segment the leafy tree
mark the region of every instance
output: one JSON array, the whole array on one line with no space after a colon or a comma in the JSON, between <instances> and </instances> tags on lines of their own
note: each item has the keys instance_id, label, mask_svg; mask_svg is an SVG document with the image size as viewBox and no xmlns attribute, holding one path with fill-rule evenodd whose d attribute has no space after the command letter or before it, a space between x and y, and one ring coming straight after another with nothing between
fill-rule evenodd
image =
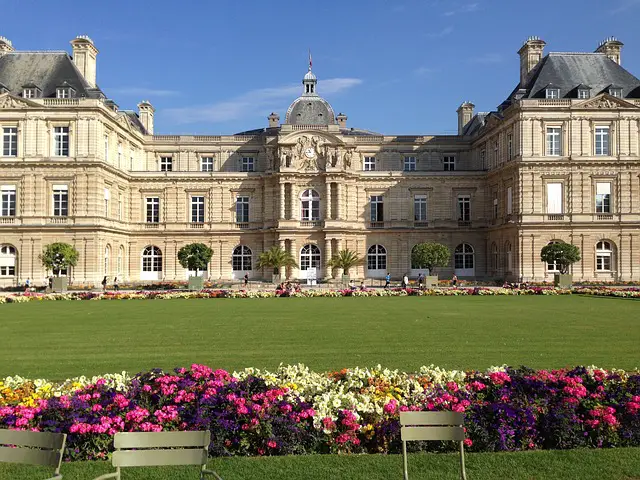
<instances>
[{"instance_id":1,"label":"leafy tree","mask_svg":"<svg viewBox=\"0 0 640 480\"><path fill-rule=\"evenodd\" d=\"M42 253L39 257L43 265L47 270L51 270L56 276L60 276L61 271L77 264L79 254L75 247L70 244L59 242L46 245Z\"/></svg>"},{"instance_id":2,"label":"leafy tree","mask_svg":"<svg viewBox=\"0 0 640 480\"><path fill-rule=\"evenodd\" d=\"M362 259L358 255L357 253L348 249L343 249L345 250L341 250L329 260L327 266L331 268L339 268L343 269L345 275L349 275L349 270L354 267L362 263Z\"/></svg>"},{"instance_id":3,"label":"leafy tree","mask_svg":"<svg viewBox=\"0 0 640 480\"><path fill-rule=\"evenodd\" d=\"M437 267L446 267L450 262L451 254L449 249L447 246L437 243L426 242L418 244L412 249L411 258L412 266L419 268L427 268L432 276Z\"/></svg>"},{"instance_id":4,"label":"leafy tree","mask_svg":"<svg viewBox=\"0 0 640 480\"><path fill-rule=\"evenodd\" d=\"M268 250L259 254L257 265L258 268L273 268L273 272L276 276L280 272L280 268L285 267L296 267L298 266L293 256L278 245L274 245Z\"/></svg>"},{"instance_id":5,"label":"leafy tree","mask_svg":"<svg viewBox=\"0 0 640 480\"><path fill-rule=\"evenodd\" d=\"M541 251L541 260L546 263L551 264L556 264L561 274L567 274L571 265L580 260L581 257L579 248L577 246L563 242L556 242L544 246Z\"/></svg>"},{"instance_id":6,"label":"leafy tree","mask_svg":"<svg viewBox=\"0 0 640 480\"><path fill-rule=\"evenodd\" d=\"M209 263L212 257L213 251L209 247L202 243L194 243L183 246L177 253L178 259L182 267L188 270L195 271L197 277L199 271L206 270Z\"/></svg>"}]
</instances>

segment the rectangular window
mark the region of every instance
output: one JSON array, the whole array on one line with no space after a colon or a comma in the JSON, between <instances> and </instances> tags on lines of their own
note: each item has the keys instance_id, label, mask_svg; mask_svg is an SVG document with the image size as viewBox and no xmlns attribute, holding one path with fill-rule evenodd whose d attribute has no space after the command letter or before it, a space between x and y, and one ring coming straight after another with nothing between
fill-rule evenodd
<instances>
[{"instance_id":1,"label":"rectangular window","mask_svg":"<svg viewBox=\"0 0 640 480\"><path fill-rule=\"evenodd\" d=\"M511 160L513 157L513 135L508 133L507 138L507 148L508 160Z\"/></svg>"},{"instance_id":2,"label":"rectangular window","mask_svg":"<svg viewBox=\"0 0 640 480\"><path fill-rule=\"evenodd\" d=\"M214 161L213 157L202 157L201 160L201 171L204 172L211 172L213 171Z\"/></svg>"},{"instance_id":3,"label":"rectangular window","mask_svg":"<svg viewBox=\"0 0 640 480\"><path fill-rule=\"evenodd\" d=\"M498 217L498 200L499 199L495 198L493 200L493 219L497 219Z\"/></svg>"},{"instance_id":4,"label":"rectangular window","mask_svg":"<svg viewBox=\"0 0 640 480\"><path fill-rule=\"evenodd\" d=\"M204 218L205 214L205 200L204 196L191 196L191 223L202 223L206 220Z\"/></svg>"},{"instance_id":5,"label":"rectangular window","mask_svg":"<svg viewBox=\"0 0 640 480\"><path fill-rule=\"evenodd\" d=\"M511 215L513 212L513 188L508 186L507 191L507 215Z\"/></svg>"},{"instance_id":6,"label":"rectangular window","mask_svg":"<svg viewBox=\"0 0 640 480\"><path fill-rule=\"evenodd\" d=\"M71 97L71 89L69 88L57 88L56 91L56 97L60 99L69 98Z\"/></svg>"},{"instance_id":7,"label":"rectangular window","mask_svg":"<svg viewBox=\"0 0 640 480\"><path fill-rule=\"evenodd\" d=\"M578 91L578 99L588 99L589 97L589 90L585 89L581 89L579 90Z\"/></svg>"},{"instance_id":8,"label":"rectangular window","mask_svg":"<svg viewBox=\"0 0 640 480\"><path fill-rule=\"evenodd\" d=\"M416 169L416 157L410 156L406 156L404 159L404 171L415 171Z\"/></svg>"},{"instance_id":9,"label":"rectangular window","mask_svg":"<svg viewBox=\"0 0 640 480\"><path fill-rule=\"evenodd\" d=\"M494 144L494 148L493 165L495 166L498 164L499 160L499 143L496 141Z\"/></svg>"},{"instance_id":10,"label":"rectangular window","mask_svg":"<svg viewBox=\"0 0 640 480\"><path fill-rule=\"evenodd\" d=\"M0 266L0 276L15 276L15 266Z\"/></svg>"},{"instance_id":11,"label":"rectangular window","mask_svg":"<svg viewBox=\"0 0 640 480\"><path fill-rule=\"evenodd\" d=\"M546 127L546 156L560 156L562 153L561 144L562 142L561 127Z\"/></svg>"},{"instance_id":12,"label":"rectangular window","mask_svg":"<svg viewBox=\"0 0 640 480\"><path fill-rule=\"evenodd\" d=\"M364 171L375 171L376 169L376 157L372 157L368 156L370 157L364 157L363 168Z\"/></svg>"},{"instance_id":13,"label":"rectangular window","mask_svg":"<svg viewBox=\"0 0 640 480\"><path fill-rule=\"evenodd\" d=\"M443 159L444 171L454 171L455 169L455 157L453 156L445 156Z\"/></svg>"},{"instance_id":14,"label":"rectangular window","mask_svg":"<svg viewBox=\"0 0 640 480\"><path fill-rule=\"evenodd\" d=\"M61 216L65 217L68 216L68 185L53 185L52 189L53 191L53 216Z\"/></svg>"},{"instance_id":15,"label":"rectangular window","mask_svg":"<svg viewBox=\"0 0 640 480\"><path fill-rule=\"evenodd\" d=\"M122 195L120 192L118 195L118 220L122 220L123 216L123 204Z\"/></svg>"},{"instance_id":16,"label":"rectangular window","mask_svg":"<svg viewBox=\"0 0 640 480\"><path fill-rule=\"evenodd\" d=\"M546 98L549 99L558 99L560 95L560 91L559 89L551 88L547 88L546 91Z\"/></svg>"},{"instance_id":17,"label":"rectangular window","mask_svg":"<svg viewBox=\"0 0 640 480\"><path fill-rule=\"evenodd\" d=\"M110 136L106 135L104 137L104 155L105 161L108 161L109 157L109 137Z\"/></svg>"},{"instance_id":18,"label":"rectangular window","mask_svg":"<svg viewBox=\"0 0 640 480\"><path fill-rule=\"evenodd\" d=\"M168 157L161 157L160 160L160 171L165 172L171 172L173 163L172 161L172 157L166 156Z\"/></svg>"},{"instance_id":19,"label":"rectangular window","mask_svg":"<svg viewBox=\"0 0 640 480\"><path fill-rule=\"evenodd\" d=\"M606 156L610 154L609 139L609 126L601 126L595 128L595 155L602 156Z\"/></svg>"},{"instance_id":20,"label":"rectangular window","mask_svg":"<svg viewBox=\"0 0 640 480\"><path fill-rule=\"evenodd\" d=\"M236 223L249 223L249 196L238 196L236 199Z\"/></svg>"},{"instance_id":21,"label":"rectangular window","mask_svg":"<svg viewBox=\"0 0 640 480\"><path fill-rule=\"evenodd\" d=\"M17 127L4 127L3 130L3 146L2 155L6 157L13 157L17 156Z\"/></svg>"},{"instance_id":22,"label":"rectangular window","mask_svg":"<svg viewBox=\"0 0 640 480\"><path fill-rule=\"evenodd\" d=\"M146 223L159 223L159 197L146 197Z\"/></svg>"},{"instance_id":23,"label":"rectangular window","mask_svg":"<svg viewBox=\"0 0 640 480\"><path fill-rule=\"evenodd\" d=\"M414 220L417 222L427 222L427 195L414 195Z\"/></svg>"},{"instance_id":24,"label":"rectangular window","mask_svg":"<svg viewBox=\"0 0 640 480\"><path fill-rule=\"evenodd\" d=\"M370 196L370 218L371 222L384 222L383 209L383 196L379 195L380 196Z\"/></svg>"},{"instance_id":25,"label":"rectangular window","mask_svg":"<svg viewBox=\"0 0 640 480\"><path fill-rule=\"evenodd\" d=\"M13 185L2 185L0 188L0 216L5 217L12 217L16 215L16 187Z\"/></svg>"},{"instance_id":26,"label":"rectangular window","mask_svg":"<svg viewBox=\"0 0 640 480\"><path fill-rule=\"evenodd\" d=\"M486 149L485 151L484 149L480 151L480 156L481 168L484 170L486 170Z\"/></svg>"},{"instance_id":27,"label":"rectangular window","mask_svg":"<svg viewBox=\"0 0 640 480\"><path fill-rule=\"evenodd\" d=\"M611 198L611 184L607 182L605 183L596 183L596 213L607 214L611 213L611 206L610 202Z\"/></svg>"},{"instance_id":28,"label":"rectangular window","mask_svg":"<svg viewBox=\"0 0 640 480\"><path fill-rule=\"evenodd\" d=\"M547 183L547 214L563 214L563 183Z\"/></svg>"},{"instance_id":29,"label":"rectangular window","mask_svg":"<svg viewBox=\"0 0 640 480\"><path fill-rule=\"evenodd\" d=\"M23 90L23 98L31 99L36 97L36 90L33 88L26 88L24 89Z\"/></svg>"},{"instance_id":30,"label":"rectangular window","mask_svg":"<svg viewBox=\"0 0 640 480\"><path fill-rule=\"evenodd\" d=\"M254 158L252 157L242 157L242 172L253 172L254 170Z\"/></svg>"},{"instance_id":31,"label":"rectangular window","mask_svg":"<svg viewBox=\"0 0 640 480\"><path fill-rule=\"evenodd\" d=\"M458 209L459 221L468 222L470 221L470 195L459 195L458 198Z\"/></svg>"},{"instance_id":32,"label":"rectangular window","mask_svg":"<svg viewBox=\"0 0 640 480\"><path fill-rule=\"evenodd\" d=\"M107 187L104 190L104 201L105 213L105 217L109 217L109 209L110 195L110 191Z\"/></svg>"},{"instance_id":33,"label":"rectangular window","mask_svg":"<svg viewBox=\"0 0 640 480\"><path fill-rule=\"evenodd\" d=\"M122 165L123 147L122 143L119 142L117 146L117 154L118 156L117 160L119 168Z\"/></svg>"},{"instance_id":34,"label":"rectangular window","mask_svg":"<svg viewBox=\"0 0 640 480\"><path fill-rule=\"evenodd\" d=\"M54 127L54 155L61 157L69 157L69 127Z\"/></svg>"},{"instance_id":35,"label":"rectangular window","mask_svg":"<svg viewBox=\"0 0 640 480\"><path fill-rule=\"evenodd\" d=\"M622 97L622 89L620 88L610 88L609 93L611 95L615 97L620 98Z\"/></svg>"}]
</instances>

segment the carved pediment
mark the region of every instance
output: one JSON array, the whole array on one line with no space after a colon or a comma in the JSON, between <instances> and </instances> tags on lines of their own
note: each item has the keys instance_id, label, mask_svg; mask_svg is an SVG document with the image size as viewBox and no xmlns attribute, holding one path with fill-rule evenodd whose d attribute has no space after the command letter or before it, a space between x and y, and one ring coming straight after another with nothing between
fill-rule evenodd
<instances>
[{"instance_id":1,"label":"carved pediment","mask_svg":"<svg viewBox=\"0 0 640 480\"><path fill-rule=\"evenodd\" d=\"M16 97L8 93L0 95L0 109L14 109L29 108L33 107L37 105L19 97Z\"/></svg>"},{"instance_id":2,"label":"carved pediment","mask_svg":"<svg viewBox=\"0 0 640 480\"><path fill-rule=\"evenodd\" d=\"M609 109L632 108L639 108L634 104L619 98L606 94L602 94L594 98L586 100L574 106L577 109Z\"/></svg>"},{"instance_id":3,"label":"carved pediment","mask_svg":"<svg viewBox=\"0 0 640 480\"><path fill-rule=\"evenodd\" d=\"M121 114L118 118L117 120L120 125L124 127L127 131L131 132L131 127L130 122L126 115L125 114Z\"/></svg>"}]
</instances>

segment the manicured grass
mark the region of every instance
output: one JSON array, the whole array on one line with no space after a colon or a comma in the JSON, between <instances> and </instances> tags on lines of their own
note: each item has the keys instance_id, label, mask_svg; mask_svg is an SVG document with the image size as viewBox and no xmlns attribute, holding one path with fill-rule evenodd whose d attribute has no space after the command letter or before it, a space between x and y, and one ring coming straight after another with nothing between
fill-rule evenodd
<instances>
[{"instance_id":1,"label":"manicured grass","mask_svg":"<svg viewBox=\"0 0 640 480\"><path fill-rule=\"evenodd\" d=\"M635 480L640 479L640 448L629 449L524 452L503 454L499 453L467 454L467 475L470 480ZM209 463L225 480L315 480L338 479L361 480L385 480L402 478L402 457L397 455L383 456L376 455L350 456L323 455L317 456L212 459ZM459 480L457 456L441 454L414 454L409 457L409 479L414 480ZM128 469L123 471L122 480L192 480L198 478L197 467L168 467L163 468ZM63 465L62 472L65 480L89 480L114 469L106 462L78 462ZM47 477L51 470L29 467L0 464L0 478L28 480L39 480Z\"/></svg>"},{"instance_id":2,"label":"manicured grass","mask_svg":"<svg viewBox=\"0 0 640 480\"><path fill-rule=\"evenodd\" d=\"M448 368L469 369L505 364L545 368L595 364L600 366L630 369L640 367L640 303L630 300L573 296L483 297L457 297L266 299L227 299L40 302L0 305L0 376L13 375L54 379L126 370L133 373L155 367L170 368L198 363L231 370L246 367L275 368L280 363L304 363L317 370L376 365L411 370L431 363Z\"/></svg>"}]
</instances>

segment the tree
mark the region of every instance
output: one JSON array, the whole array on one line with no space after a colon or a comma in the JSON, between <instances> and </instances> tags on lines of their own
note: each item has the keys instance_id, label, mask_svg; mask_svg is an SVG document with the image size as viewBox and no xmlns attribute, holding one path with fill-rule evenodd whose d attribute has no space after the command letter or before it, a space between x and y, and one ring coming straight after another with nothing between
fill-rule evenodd
<instances>
[{"instance_id":1,"label":"tree","mask_svg":"<svg viewBox=\"0 0 640 480\"><path fill-rule=\"evenodd\" d=\"M451 255L450 251L447 246L437 243L426 242L415 245L411 253L411 258L412 266L418 268L427 268L432 276L437 267L444 267L448 265L450 261Z\"/></svg>"},{"instance_id":2,"label":"tree","mask_svg":"<svg viewBox=\"0 0 640 480\"><path fill-rule=\"evenodd\" d=\"M259 254L257 265L258 268L273 268L273 274L278 275L281 267L296 267L298 266L293 256L278 245L274 245L268 250Z\"/></svg>"},{"instance_id":3,"label":"tree","mask_svg":"<svg viewBox=\"0 0 640 480\"><path fill-rule=\"evenodd\" d=\"M555 264L558 268L561 274L567 274L571 265L580 260L581 257L579 248L577 246L563 242L555 242L544 246L541 251L541 260L548 264Z\"/></svg>"},{"instance_id":4,"label":"tree","mask_svg":"<svg viewBox=\"0 0 640 480\"><path fill-rule=\"evenodd\" d=\"M196 276L198 276L198 272L202 270L207 270L207 267L212 257L213 252L209 247L202 243L194 243L183 246L178 252L178 259L182 267L188 270L196 272Z\"/></svg>"},{"instance_id":5,"label":"tree","mask_svg":"<svg viewBox=\"0 0 640 480\"><path fill-rule=\"evenodd\" d=\"M349 270L353 267L358 265L363 261L359 257L357 253L348 249L343 249L345 250L341 250L329 260L327 266L331 268L339 268L343 269L344 275L349 275Z\"/></svg>"},{"instance_id":6,"label":"tree","mask_svg":"<svg viewBox=\"0 0 640 480\"><path fill-rule=\"evenodd\" d=\"M46 246L39 258L46 269L53 271L54 274L59 277L61 271L77 264L79 254L75 247L69 244L60 242L56 242Z\"/></svg>"}]
</instances>

